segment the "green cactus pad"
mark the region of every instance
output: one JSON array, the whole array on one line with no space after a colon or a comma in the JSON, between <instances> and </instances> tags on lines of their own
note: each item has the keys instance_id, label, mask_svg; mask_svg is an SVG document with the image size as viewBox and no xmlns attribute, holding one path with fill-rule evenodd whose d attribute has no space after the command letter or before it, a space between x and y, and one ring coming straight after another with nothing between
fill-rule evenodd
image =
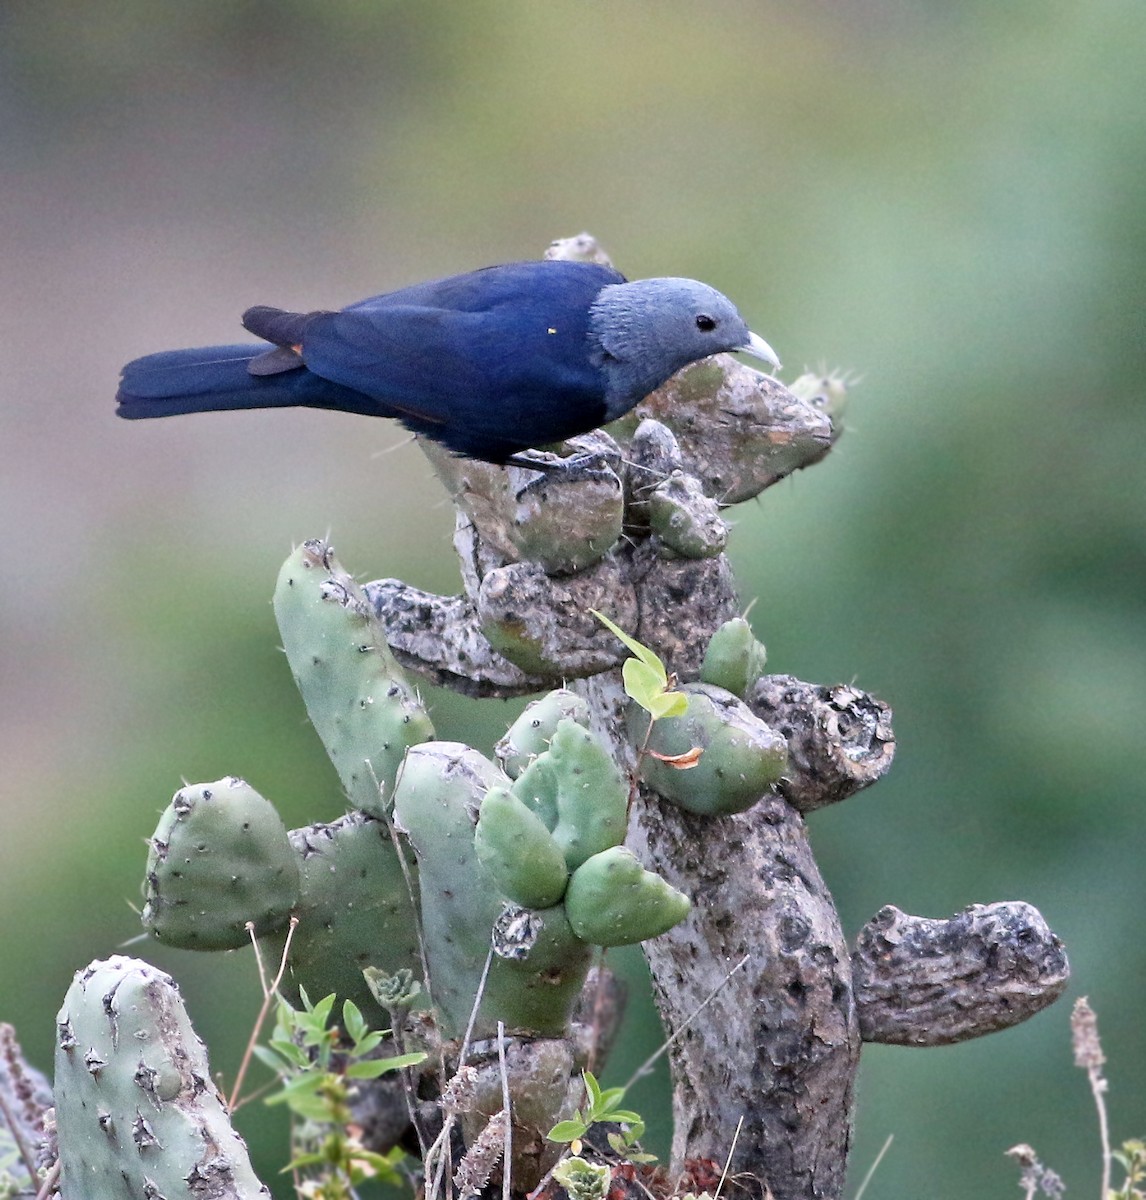
<instances>
[{"instance_id":1,"label":"green cactus pad","mask_svg":"<svg viewBox=\"0 0 1146 1200\"><path fill-rule=\"evenodd\" d=\"M490 788L509 784L508 778L479 752L459 743L436 741L412 747L400 772L394 792L394 821L406 834L418 860L423 935L430 973L429 988L448 1036L456 1036L468 1022L489 946L491 930L503 906L503 895L477 857L474 842L474 827L482 798Z\"/></svg>"},{"instance_id":2,"label":"green cactus pad","mask_svg":"<svg viewBox=\"0 0 1146 1200\"><path fill-rule=\"evenodd\" d=\"M241 779L230 777L211 783L186 786L177 792L162 816L150 844L144 886L143 924L159 941L186 949L215 950L236 948L249 942L246 922L252 922L258 935L283 927L299 895L299 867L286 830L273 805Z\"/></svg>"},{"instance_id":3,"label":"green cactus pad","mask_svg":"<svg viewBox=\"0 0 1146 1200\"><path fill-rule=\"evenodd\" d=\"M744 700L750 687L765 673L766 655L765 646L756 639L748 621L741 616L725 621L712 635L701 666L700 677L703 682L722 688Z\"/></svg>"},{"instance_id":4,"label":"green cactus pad","mask_svg":"<svg viewBox=\"0 0 1146 1200\"><path fill-rule=\"evenodd\" d=\"M296 911L300 920L292 936L282 991L296 1005L301 986L312 999L338 993L337 1012L344 1000L352 999L375 1028L386 1028L390 1020L374 999L361 971L370 965L391 974L405 967L421 975L414 906L388 830L383 822L357 810L330 824L321 823L291 831L290 839L300 864L300 897ZM273 965L280 962L285 934L280 932L260 940L265 958ZM416 879L416 867L408 863L412 878Z\"/></svg>"},{"instance_id":5,"label":"green cactus pad","mask_svg":"<svg viewBox=\"0 0 1146 1200\"><path fill-rule=\"evenodd\" d=\"M547 908L557 903L564 893L569 873L562 849L540 818L505 787L494 787L489 790L482 801L474 838L476 855L503 894L515 903L531 909Z\"/></svg>"},{"instance_id":6,"label":"green cactus pad","mask_svg":"<svg viewBox=\"0 0 1146 1200\"><path fill-rule=\"evenodd\" d=\"M561 718L550 740L549 749L531 762L513 783L512 790L515 796L534 812L551 832L564 854L570 871L593 854L621 842L624 838L627 809L627 787L618 767L598 737L570 718Z\"/></svg>"},{"instance_id":7,"label":"green cactus pad","mask_svg":"<svg viewBox=\"0 0 1146 1200\"><path fill-rule=\"evenodd\" d=\"M787 744L781 735L758 718L742 701L723 689L702 683L689 683L680 688L688 697L688 709L682 716L662 719L654 723L641 764L642 779L662 796L688 811L713 816L746 810L782 776L787 764ZM630 737L640 745L649 726L646 712L632 704L627 713ZM695 765L685 770L657 758L685 755L698 749L702 752Z\"/></svg>"},{"instance_id":8,"label":"green cactus pad","mask_svg":"<svg viewBox=\"0 0 1146 1200\"><path fill-rule=\"evenodd\" d=\"M341 568L329 546L318 540L306 542L288 558L280 573L274 599L274 609L290 666L311 720L339 774L351 806L378 815L388 810L395 777L408 747L434 737L429 717L390 651L383 630L353 579Z\"/></svg>"},{"instance_id":9,"label":"green cactus pad","mask_svg":"<svg viewBox=\"0 0 1146 1200\"><path fill-rule=\"evenodd\" d=\"M569 717L585 727L589 726L589 709L587 701L580 695L567 689L556 689L530 703L495 747L495 756L511 779L517 779L531 761L546 750L560 720Z\"/></svg>"},{"instance_id":10,"label":"green cactus pad","mask_svg":"<svg viewBox=\"0 0 1146 1200\"><path fill-rule=\"evenodd\" d=\"M555 819L550 828L554 839L563 851L568 869L574 870L593 855L623 841L626 829L628 786L612 756L598 736L569 718L562 718L551 738L549 749L533 766L547 764ZM514 792L529 804L528 770L514 785ZM548 793L539 793L541 805L548 806Z\"/></svg>"},{"instance_id":11,"label":"green cactus pad","mask_svg":"<svg viewBox=\"0 0 1146 1200\"><path fill-rule=\"evenodd\" d=\"M619 946L638 942L660 935L684 919L691 907L689 899L657 875L646 870L629 850L618 846L597 854L580 866L572 875L565 895L565 909L572 929L583 941L606 946Z\"/></svg>"},{"instance_id":12,"label":"green cactus pad","mask_svg":"<svg viewBox=\"0 0 1146 1200\"><path fill-rule=\"evenodd\" d=\"M140 960L116 956L77 973L58 1016L54 1090L61 1170L59 1193L71 1200L196 1200L208 1197L248 1200L271 1195L251 1169L245 1144L231 1126L223 1099L215 1087L204 1047L194 1033L176 986L168 976Z\"/></svg>"}]
</instances>

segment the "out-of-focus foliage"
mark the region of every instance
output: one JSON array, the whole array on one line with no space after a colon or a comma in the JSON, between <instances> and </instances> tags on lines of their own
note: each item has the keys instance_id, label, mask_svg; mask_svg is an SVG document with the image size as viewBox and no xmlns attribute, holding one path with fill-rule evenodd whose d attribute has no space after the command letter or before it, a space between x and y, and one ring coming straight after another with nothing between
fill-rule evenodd
<instances>
[{"instance_id":1,"label":"out-of-focus foliage","mask_svg":"<svg viewBox=\"0 0 1146 1200\"><path fill-rule=\"evenodd\" d=\"M269 592L291 542L330 531L352 569L452 589L449 511L422 458L388 425L323 413L225 414L143 426L116 422L110 405L119 363L146 350L232 339L246 305L335 306L419 278L540 253L551 237L591 228L630 275L693 274L728 292L795 373L821 362L860 373L844 439L825 463L736 511L731 552L772 668L827 682L853 677L894 704L901 751L890 780L812 822L822 865L852 932L884 902L938 916L977 900L1032 900L1069 943L1076 994L1088 993L1103 1023L1115 1141L1139 1130L1146 1093L1146 1034L1139 1016L1144 972L1141 731L1146 725L1146 406L1143 402L1146 289L1146 13L1139 0L801 3L485 0L448 3L8 0L0 10L0 443L5 582L0 591L0 938L0 1010L41 1064L49 1062L52 1018L73 969L132 935L143 839L178 782L240 772L294 818L340 810L337 788L275 647ZM935 1051L868 1050L859 1095L856 1178L894 1131L870 1195L1006 1195L1015 1185L1007 1147L1029 1141L1079 1195L1097 1186L1097 1144L1085 1082L1071 1065L1066 1001L1027 1025L975 1044ZM217 996L259 998L250 961L206 962L148 945L143 952L181 979L219 1067L237 1063L245 1033ZM435 697L438 732L489 747L514 710ZM649 1093L633 1089L655 1150L666 1145ZM257 1149L264 1178L286 1154L282 1129ZM254 1135L265 1118L253 1104L239 1114Z\"/></svg>"}]
</instances>

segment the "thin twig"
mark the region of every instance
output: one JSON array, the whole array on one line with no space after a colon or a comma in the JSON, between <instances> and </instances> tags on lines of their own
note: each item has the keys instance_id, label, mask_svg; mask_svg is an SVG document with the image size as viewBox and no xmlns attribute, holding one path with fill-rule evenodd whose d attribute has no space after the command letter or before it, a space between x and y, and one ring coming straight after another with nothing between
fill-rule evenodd
<instances>
[{"instance_id":1,"label":"thin twig","mask_svg":"<svg viewBox=\"0 0 1146 1200\"><path fill-rule=\"evenodd\" d=\"M381 817L386 827L395 850L411 904L412 918L423 974L423 986L429 1002L433 1004L432 984L420 915L419 897L416 893L406 854L391 814L393 810L392 799L388 810L382 797L382 788L373 770L373 765L366 761L379 791ZM409 752L408 747L395 781L395 790Z\"/></svg>"},{"instance_id":2,"label":"thin twig","mask_svg":"<svg viewBox=\"0 0 1146 1200\"><path fill-rule=\"evenodd\" d=\"M601 1032L607 979L605 973L605 959L607 947L598 947L596 986L592 1016L590 1040L590 1047L586 1069L593 1073L597 1072L597 1057L600 1046Z\"/></svg>"},{"instance_id":3,"label":"thin twig","mask_svg":"<svg viewBox=\"0 0 1146 1200\"><path fill-rule=\"evenodd\" d=\"M1107 1084L1100 1067L1091 1066L1087 1071L1098 1114L1103 1160L1101 1195L1104 1200L1110 1193L1112 1159L1107 1112L1103 1095L1106 1090Z\"/></svg>"},{"instance_id":4,"label":"thin twig","mask_svg":"<svg viewBox=\"0 0 1146 1200\"><path fill-rule=\"evenodd\" d=\"M866 1173L857 1190L854 1200L862 1200L865 1191L892 1143L895 1134L889 1134L883 1145Z\"/></svg>"},{"instance_id":5,"label":"thin twig","mask_svg":"<svg viewBox=\"0 0 1146 1200\"><path fill-rule=\"evenodd\" d=\"M512 1115L510 1093L505 1054L505 1029L504 1022L499 1020L497 1024L498 1036L498 1052L502 1089L503 1106L506 1116L502 1158L502 1200L510 1200L511 1192Z\"/></svg>"},{"instance_id":6,"label":"thin twig","mask_svg":"<svg viewBox=\"0 0 1146 1200\"><path fill-rule=\"evenodd\" d=\"M260 978L263 989L263 999L248 1041L228 1102L228 1107L232 1112L237 1108L241 1087L251 1060L256 1043L286 969L290 945L299 922L299 918L292 914L287 932L278 971L271 985L267 988L260 959ZM246 927L253 945L256 943L253 922L247 922Z\"/></svg>"},{"instance_id":7,"label":"thin twig","mask_svg":"<svg viewBox=\"0 0 1146 1200\"><path fill-rule=\"evenodd\" d=\"M744 1123L745 1115L741 1114L736 1127L717 1188L713 1195L713 1200L719 1200L720 1193L727 1178L734 1153Z\"/></svg>"},{"instance_id":8,"label":"thin twig","mask_svg":"<svg viewBox=\"0 0 1146 1200\"><path fill-rule=\"evenodd\" d=\"M733 975L749 961L751 953L744 955L724 976L716 986L694 1010L674 1033L643 1063L637 1068L624 1086L626 1091L636 1082L647 1074L658 1059L671 1048L672 1044L682 1036L700 1013L726 985Z\"/></svg>"},{"instance_id":9,"label":"thin twig","mask_svg":"<svg viewBox=\"0 0 1146 1200\"><path fill-rule=\"evenodd\" d=\"M0 1114L9 1128L14 1142L26 1169L33 1181L36 1177L37 1170L35 1158L28 1147L14 1116L5 1099L2 1092L0 1092Z\"/></svg>"},{"instance_id":10,"label":"thin twig","mask_svg":"<svg viewBox=\"0 0 1146 1200\"><path fill-rule=\"evenodd\" d=\"M462 1068L465 1064L479 1008L483 998L489 971L492 963L493 949L492 944L486 957L468 1022L459 1054L458 1071Z\"/></svg>"},{"instance_id":11,"label":"thin twig","mask_svg":"<svg viewBox=\"0 0 1146 1200\"><path fill-rule=\"evenodd\" d=\"M406 1102L407 1112L418 1142L419 1150L424 1163L428 1150L428 1146L423 1128L417 1112L416 1101L416 1091L413 1068L409 1066L401 1067L399 1074L402 1082L402 1091ZM401 1027L404 1011L396 1008L388 1011L393 1026L389 1032L400 1057L406 1054L406 1046L404 1032Z\"/></svg>"},{"instance_id":12,"label":"thin twig","mask_svg":"<svg viewBox=\"0 0 1146 1200\"><path fill-rule=\"evenodd\" d=\"M36 1194L35 1200L46 1200L55 1189L61 1170L61 1163L58 1158L48 1170Z\"/></svg>"}]
</instances>

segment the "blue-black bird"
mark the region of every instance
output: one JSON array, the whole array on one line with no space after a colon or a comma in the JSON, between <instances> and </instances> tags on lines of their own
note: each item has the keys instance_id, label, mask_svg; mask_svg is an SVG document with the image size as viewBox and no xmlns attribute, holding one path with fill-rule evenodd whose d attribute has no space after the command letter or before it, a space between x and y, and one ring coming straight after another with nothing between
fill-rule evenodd
<instances>
[{"instance_id":1,"label":"blue-black bird","mask_svg":"<svg viewBox=\"0 0 1146 1200\"><path fill-rule=\"evenodd\" d=\"M117 398L119 415L131 419L220 410L304 406L395 418L414 433L439 441L456 454L497 464L539 465L527 452L594 429L621 416L683 366L720 351L745 351L779 368L779 360L765 341L751 332L731 302L716 289L689 279L656 278L630 282L609 267L569 261L534 261L497 266L413 286L360 301L340 311L292 312L260 305L243 313L242 324L264 342L161 352L131 361L124 369Z\"/></svg>"}]
</instances>

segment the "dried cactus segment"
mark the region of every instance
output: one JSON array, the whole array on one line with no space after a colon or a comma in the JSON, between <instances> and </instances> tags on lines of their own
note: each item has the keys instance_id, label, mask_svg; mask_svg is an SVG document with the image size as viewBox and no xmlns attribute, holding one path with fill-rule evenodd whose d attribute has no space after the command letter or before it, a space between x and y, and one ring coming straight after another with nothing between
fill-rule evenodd
<instances>
[{"instance_id":1,"label":"dried cactus segment","mask_svg":"<svg viewBox=\"0 0 1146 1200\"><path fill-rule=\"evenodd\" d=\"M717 501L706 495L700 482L692 476L678 470L654 488L648 497L648 516L650 528L659 541L659 550L664 556L692 559L713 557L720 554L727 546L728 528L720 515L720 507Z\"/></svg>"},{"instance_id":2,"label":"dried cactus segment","mask_svg":"<svg viewBox=\"0 0 1146 1200\"><path fill-rule=\"evenodd\" d=\"M143 924L159 941L186 949L213 950L237 948L249 942L248 921L260 935L284 927L299 895L299 868L285 828L274 806L240 778L228 777L214 782L186 786L175 793L150 842L144 885Z\"/></svg>"},{"instance_id":3,"label":"dried cactus segment","mask_svg":"<svg viewBox=\"0 0 1146 1200\"><path fill-rule=\"evenodd\" d=\"M355 581L342 569L328 544L312 539L294 551L281 570L275 592L274 609L290 666L311 720L339 774L351 806L378 815L389 809L394 780L408 747L433 737L431 720L388 647L384 630Z\"/></svg>"},{"instance_id":4,"label":"dried cactus segment","mask_svg":"<svg viewBox=\"0 0 1146 1200\"><path fill-rule=\"evenodd\" d=\"M60 1194L71 1200L139 1200L150 1197L172 1200L200 1200L204 1195L224 1200L250 1200L271 1195L253 1173L244 1142L232 1128L224 1101L214 1086L204 1047L195 1034L175 984L168 976L140 960L117 956L77 973L60 1009L55 1064L55 1104L61 1167Z\"/></svg>"}]
</instances>

